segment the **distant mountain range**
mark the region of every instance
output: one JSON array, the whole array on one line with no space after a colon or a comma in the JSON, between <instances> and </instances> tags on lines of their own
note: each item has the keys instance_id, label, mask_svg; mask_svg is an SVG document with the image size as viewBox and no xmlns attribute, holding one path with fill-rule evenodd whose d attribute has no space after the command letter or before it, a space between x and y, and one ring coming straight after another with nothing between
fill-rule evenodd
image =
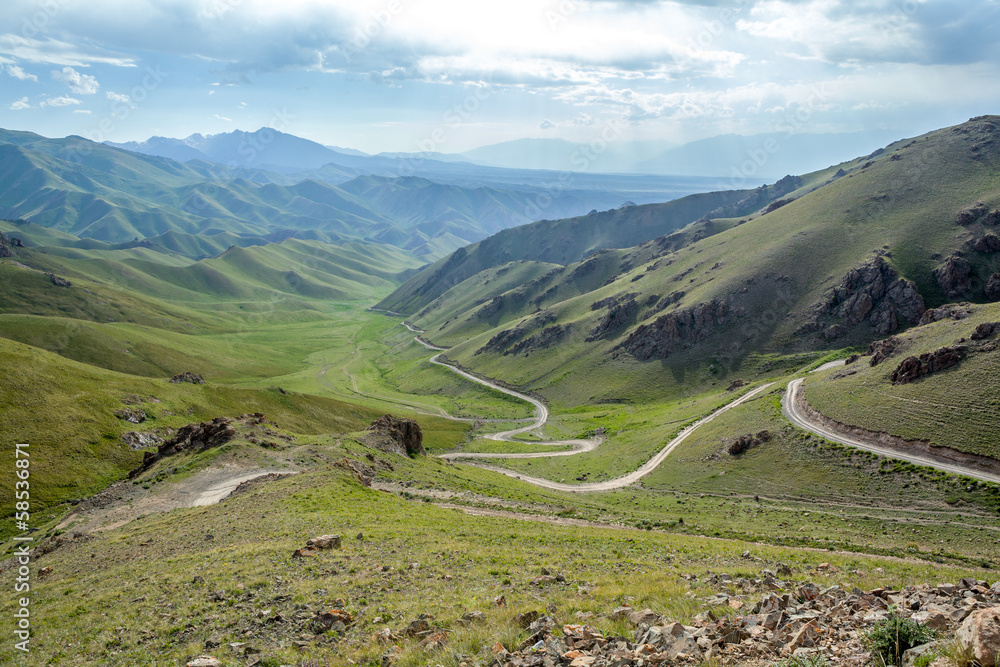
<instances>
[{"instance_id":1,"label":"distant mountain range","mask_svg":"<svg viewBox=\"0 0 1000 667\"><path fill-rule=\"evenodd\" d=\"M342 154L310 141L274 131L191 137L183 141L158 139L143 144L147 150L157 147L178 157L195 156L185 162L72 137L52 140L29 132L0 130L0 218L23 219L80 237L114 244L175 239L176 235L226 236L228 245L244 246L295 237L334 243L365 241L390 244L428 261L503 229L546 217L558 218L619 206L626 200L645 202L667 200L704 188L704 182L661 178L629 179L588 175L575 181L549 183L543 176L529 172L480 167L459 185L442 177L462 174L466 167L447 163L435 180L400 173L407 160ZM218 251L218 242L184 242L176 247L191 250L195 258ZM353 165L382 165L377 174ZM243 155L248 159L236 165L225 160ZM334 155L340 163L323 162ZM264 164L285 172L263 169Z\"/></svg>"},{"instance_id":2,"label":"distant mountain range","mask_svg":"<svg viewBox=\"0 0 1000 667\"><path fill-rule=\"evenodd\" d=\"M484 146L461 153L414 153L398 152L370 155L357 150L327 146L270 128L262 128L254 132L237 131L205 136L197 133L181 140L155 136L143 142L107 143L130 151L170 158L178 161L203 160L242 169L269 169L285 174L325 168L327 175L346 180L361 173L391 176L423 175L430 178L491 177L491 169L600 173L633 173L680 176L739 177L741 185L754 185L789 174L807 173L870 151L900 137L896 131L880 130L847 133L809 134L770 133L746 136L730 134L703 139L678 146L662 140L578 143L555 138L526 138Z\"/></svg>"}]
</instances>

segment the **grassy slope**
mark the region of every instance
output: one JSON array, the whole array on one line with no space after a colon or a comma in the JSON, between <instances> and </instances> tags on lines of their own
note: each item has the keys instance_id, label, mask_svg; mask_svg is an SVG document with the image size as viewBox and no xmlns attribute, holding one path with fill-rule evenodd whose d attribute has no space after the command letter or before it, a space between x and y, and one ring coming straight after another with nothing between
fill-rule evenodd
<instances>
[{"instance_id":1,"label":"grassy slope","mask_svg":"<svg viewBox=\"0 0 1000 667\"><path fill-rule=\"evenodd\" d=\"M1000 203L1000 147L972 150L985 135L983 120L966 127L950 128L892 145L880 156L841 165L849 174L835 179L836 167L809 176L788 205L666 254L652 262L629 267L612 282L584 294L544 306L557 316L553 322L573 327L561 344L532 352L526 358L476 353L494 334L515 324L517 320L490 322L486 329L470 310L445 322L420 319L431 341L462 342L448 355L473 369L540 391L554 400L571 404L616 396L655 398L693 380L701 387L709 376L714 380L753 372L761 354L865 344L877 336L865 323L831 345L819 338L793 335L825 292L852 268L871 258L874 249L888 249L889 261L903 277L915 280L930 307L943 300L932 272L946 257L983 229L957 225L957 212L979 200L994 208ZM637 293L637 303L677 291L686 292L678 304L663 312L686 308L720 297L746 309L745 317L733 318L701 343L661 361L636 362L628 355L610 351L639 325L637 321L604 340L588 344L585 339L607 311L590 309L591 303L608 296ZM970 253L968 257L981 281L999 268L1000 257ZM610 378L607 390L597 378ZM969 298L984 299L980 291Z\"/></svg>"},{"instance_id":2,"label":"grassy slope","mask_svg":"<svg viewBox=\"0 0 1000 667\"><path fill-rule=\"evenodd\" d=\"M897 586L914 581L952 581L964 576L989 577L984 570L768 546L676 534L542 525L503 518L475 517L367 489L323 464L346 455L360 457L364 449L346 442L313 447L308 456L318 463L316 470L262 486L218 505L147 516L123 528L95 535L83 545L70 545L38 559L38 565L52 567L52 574L32 586L33 604L47 612L38 617L32 653L48 664L134 664L165 660L175 664L204 652L204 641L214 634L224 642L245 641L279 664L314 658L336 662L376 663L384 648L371 638L379 629L402 627L422 613L430 613L432 625L455 629L445 650L421 650L415 640L402 640L399 665L459 664L462 655L488 661L494 641L515 646L528 635L513 624L515 612L547 606L559 623L576 622L576 611L605 612L626 600L637 608L649 607L683 622L702 609L694 599L710 592L699 584L688 584L681 576L718 570L751 577L782 562L794 568L795 576L847 587ZM344 638L323 637L299 651L287 641L303 632L306 621L294 621L296 605L305 605L308 618L317 610L329 608L338 597L359 622ZM393 460L396 468L442 481L467 476L469 482L483 482L483 474L432 461ZM302 561L290 558L291 551L321 532L344 535L344 549ZM542 566L564 574L571 585L537 588L529 584ZM489 623L464 631L454 624L465 610L485 610ZM604 619L592 619L598 629L614 636L631 630ZM256 621L257 613L268 608L288 619L276 625ZM822 575L814 570L821 561L834 565L833 573ZM504 594L508 607L498 609L490 601ZM0 648L0 658L11 659L9 642ZM221 590L224 602L211 601L211 592ZM11 599L0 602L11 613Z\"/></svg>"},{"instance_id":3,"label":"grassy slope","mask_svg":"<svg viewBox=\"0 0 1000 667\"><path fill-rule=\"evenodd\" d=\"M989 305L976 307L972 316L962 320L945 320L915 328L900 336L903 343L893 355L874 368L869 365L869 357L863 357L847 369L854 373L846 376L843 369L829 371L805 381L804 390L808 402L823 414L840 422L909 439L927 440L934 445L1000 458L1000 396L992 389L1000 371L1000 355L997 351L976 353L969 356L957 366L908 384L893 385L890 375L904 358L932 352L940 347L958 345L960 339L967 339L979 323L1000 321L1000 305Z\"/></svg>"}]
</instances>

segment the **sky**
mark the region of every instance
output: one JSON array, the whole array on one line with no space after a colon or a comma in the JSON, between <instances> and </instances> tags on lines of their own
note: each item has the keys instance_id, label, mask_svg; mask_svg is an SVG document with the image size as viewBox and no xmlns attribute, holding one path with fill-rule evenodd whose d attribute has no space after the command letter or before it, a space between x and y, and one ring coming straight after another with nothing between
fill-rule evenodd
<instances>
[{"instance_id":1,"label":"sky","mask_svg":"<svg viewBox=\"0 0 1000 667\"><path fill-rule=\"evenodd\" d=\"M502 0L5 0L0 7L0 126L58 137L76 134L96 141L140 141L154 135L176 137L269 127L331 145L367 151L458 151L524 137L551 137L586 143L599 138L680 143L725 133L834 132L880 129L899 130L902 137L962 122L972 116L1000 112L1000 0Z\"/></svg>"}]
</instances>

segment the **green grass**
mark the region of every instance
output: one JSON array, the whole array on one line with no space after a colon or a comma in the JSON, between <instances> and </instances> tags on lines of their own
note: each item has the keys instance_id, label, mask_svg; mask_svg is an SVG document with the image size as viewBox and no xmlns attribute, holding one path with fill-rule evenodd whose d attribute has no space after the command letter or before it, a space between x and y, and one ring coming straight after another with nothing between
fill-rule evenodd
<instances>
[{"instance_id":1,"label":"green grass","mask_svg":"<svg viewBox=\"0 0 1000 667\"><path fill-rule=\"evenodd\" d=\"M33 583L32 604L46 611L36 619L32 659L47 664L142 664L165 660L175 664L202 653L208 636L246 643L287 664L309 658L369 664L386 650L371 639L383 627L399 629L423 612L431 615L434 626L456 630L445 649L426 652L410 640L401 640L401 664L458 664L461 654L485 659L496 640L515 644L527 635L510 624L516 611L548 607L560 622L574 622L576 612L603 612L626 602L687 622L702 608L687 592L693 588L681 575L711 571L754 573L782 561L809 578L819 562L830 562L840 573L826 576L829 583L867 587L985 575L981 570L789 549L652 532L552 526L500 518L474 517L366 489L321 465L314 471L264 485L219 505L147 516L119 529L97 534L84 545L70 545L38 559L38 564L53 567L51 576ZM288 645L287 638L301 634L313 612L329 608L338 597L359 622L342 637L321 637L300 652ZM344 535L344 549L301 561L289 557L310 536L330 532ZM538 588L530 583L542 567L564 573L570 585ZM467 610L485 610L488 624L460 631L455 622ZM287 619L273 626L259 619L265 608ZM607 620L587 621L604 632L621 631ZM327 460L362 450L330 448ZM13 660L10 642L0 647L0 660ZM429 460L418 465L445 470L449 465ZM497 609L491 600L504 594L508 606ZM1 613L12 613L10 598L0 601ZM748 548L761 561L748 561L740 556ZM306 605L302 621L295 617L296 605ZM708 590L693 583L695 596L704 596ZM222 591L222 602L211 600L213 591Z\"/></svg>"},{"instance_id":2,"label":"green grass","mask_svg":"<svg viewBox=\"0 0 1000 667\"><path fill-rule=\"evenodd\" d=\"M1000 321L1000 308L996 305L976 306L973 315L963 320L945 320L913 329L900 337L903 342L899 350L876 367L869 366L869 357L864 357L847 368L851 375L844 375L845 369L836 369L808 378L804 384L804 394L810 405L829 418L876 432L886 432L906 439L925 440L936 446L941 446L1000 459L1000 443L996 436L1000 429L1000 394L989 390L1000 371L1000 358L994 350L970 354L957 366L907 384L893 385L890 375L904 358L934 351L940 347L957 345L963 337L966 341L979 323Z\"/></svg>"}]
</instances>

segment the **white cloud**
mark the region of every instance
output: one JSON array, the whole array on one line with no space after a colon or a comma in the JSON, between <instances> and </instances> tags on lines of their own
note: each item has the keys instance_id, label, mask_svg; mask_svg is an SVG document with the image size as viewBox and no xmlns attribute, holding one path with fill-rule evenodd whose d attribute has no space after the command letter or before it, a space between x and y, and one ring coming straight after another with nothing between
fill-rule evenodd
<instances>
[{"instance_id":1,"label":"white cloud","mask_svg":"<svg viewBox=\"0 0 1000 667\"><path fill-rule=\"evenodd\" d=\"M80 100L65 96L60 96L41 102L39 106L62 107L72 105L78 105L82 103Z\"/></svg>"},{"instance_id":2,"label":"white cloud","mask_svg":"<svg viewBox=\"0 0 1000 667\"><path fill-rule=\"evenodd\" d=\"M15 111L31 108L31 106L28 102L28 97L23 97L13 102L8 108Z\"/></svg>"},{"instance_id":3,"label":"white cloud","mask_svg":"<svg viewBox=\"0 0 1000 667\"><path fill-rule=\"evenodd\" d=\"M213 114L213 117L219 120L226 122L232 122L232 119L218 114Z\"/></svg>"},{"instance_id":4,"label":"white cloud","mask_svg":"<svg viewBox=\"0 0 1000 667\"><path fill-rule=\"evenodd\" d=\"M38 82L38 77L35 75L27 73L20 66L11 64L6 66L7 73L12 77L21 80Z\"/></svg>"},{"instance_id":5,"label":"white cloud","mask_svg":"<svg viewBox=\"0 0 1000 667\"><path fill-rule=\"evenodd\" d=\"M106 98L113 102L126 103L130 103L131 99L128 95L117 93L110 91L106 91Z\"/></svg>"},{"instance_id":6,"label":"white cloud","mask_svg":"<svg viewBox=\"0 0 1000 667\"><path fill-rule=\"evenodd\" d=\"M133 58L95 47L86 47L68 42L50 38L40 39L30 38L16 34L0 34L0 54L10 55L20 61L44 64L77 67L85 67L91 64L108 64L126 67L134 67L136 62Z\"/></svg>"},{"instance_id":7,"label":"white cloud","mask_svg":"<svg viewBox=\"0 0 1000 667\"><path fill-rule=\"evenodd\" d=\"M79 94L86 95L95 94L99 88L99 84L94 76L83 74L68 66L66 66L61 71L53 70L51 74L53 80L59 81L67 84L72 92Z\"/></svg>"},{"instance_id":8,"label":"white cloud","mask_svg":"<svg viewBox=\"0 0 1000 667\"><path fill-rule=\"evenodd\" d=\"M72 113L78 114L82 114L89 115L92 113L91 110L83 109L76 109L72 111L74 112Z\"/></svg>"}]
</instances>

